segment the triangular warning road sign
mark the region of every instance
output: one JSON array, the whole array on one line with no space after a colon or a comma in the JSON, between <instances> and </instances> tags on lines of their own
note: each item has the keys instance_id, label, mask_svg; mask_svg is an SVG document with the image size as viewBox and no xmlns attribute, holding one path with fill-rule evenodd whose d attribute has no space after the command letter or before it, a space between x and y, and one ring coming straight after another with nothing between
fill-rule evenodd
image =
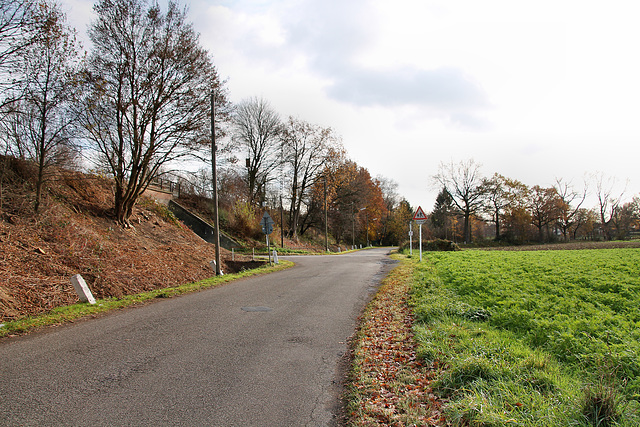
<instances>
[{"instance_id":1,"label":"triangular warning road sign","mask_svg":"<svg viewBox=\"0 0 640 427\"><path fill-rule=\"evenodd\" d=\"M419 206L415 213L413 217L413 220L418 221L423 221L427 220L427 216L426 215L420 206Z\"/></svg>"}]
</instances>

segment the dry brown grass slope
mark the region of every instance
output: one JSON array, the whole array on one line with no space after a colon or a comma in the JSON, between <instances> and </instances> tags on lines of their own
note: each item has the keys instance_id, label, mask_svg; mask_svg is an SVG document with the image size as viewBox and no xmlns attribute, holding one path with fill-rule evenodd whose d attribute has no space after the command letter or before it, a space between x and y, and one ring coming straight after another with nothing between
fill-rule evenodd
<instances>
[{"instance_id":1,"label":"dry brown grass slope","mask_svg":"<svg viewBox=\"0 0 640 427\"><path fill-rule=\"evenodd\" d=\"M55 170L51 175L40 213L33 214L33 189L34 165L17 159L0 157L0 301L0 321L11 320L48 311L52 308L77 302L78 298L70 282L70 277L78 273L83 276L96 298L117 297L154 289L178 285L210 277L214 273L208 263L215 257L215 247L205 242L172 217L164 207L149 200L141 200L132 218L133 228L123 230L110 216L113 194L110 180L74 171ZM229 252L222 250L223 268L227 271L225 261L231 258Z\"/></svg>"}]
</instances>

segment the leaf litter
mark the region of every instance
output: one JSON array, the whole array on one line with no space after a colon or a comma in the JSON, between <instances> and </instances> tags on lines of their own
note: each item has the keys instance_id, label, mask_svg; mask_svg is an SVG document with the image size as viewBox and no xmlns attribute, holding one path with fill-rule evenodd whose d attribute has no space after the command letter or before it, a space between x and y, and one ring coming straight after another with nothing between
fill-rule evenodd
<instances>
[{"instance_id":1,"label":"leaf litter","mask_svg":"<svg viewBox=\"0 0 640 427\"><path fill-rule=\"evenodd\" d=\"M442 406L445 402L434 394L431 387L431 382L436 374L432 367L424 365L416 355L417 344L412 331L414 319L411 309L407 303L412 275L410 266L401 264L389 274L362 316L360 326L352 344L352 363L346 400L348 409L347 420L349 426L441 426L448 425L442 414Z\"/></svg>"}]
</instances>

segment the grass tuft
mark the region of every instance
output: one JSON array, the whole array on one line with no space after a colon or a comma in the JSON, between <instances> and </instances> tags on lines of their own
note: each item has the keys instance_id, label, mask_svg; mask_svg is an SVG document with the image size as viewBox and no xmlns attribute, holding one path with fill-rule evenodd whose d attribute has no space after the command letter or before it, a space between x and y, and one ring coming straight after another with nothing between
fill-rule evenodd
<instances>
[{"instance_id":1,"label":"grass tuft","mask_svg":"<svg viewBox=\"0 0 640 427\"><path fill-rule=\"evenodd\" d=\"M595 426L608 427L616 424L621 415L620 410L620 400L621 396L612 388L599 384L594 385L590 385L585 388L585 400L582 409L582 413L589 424Z\"/></svg>"}]
</instances>

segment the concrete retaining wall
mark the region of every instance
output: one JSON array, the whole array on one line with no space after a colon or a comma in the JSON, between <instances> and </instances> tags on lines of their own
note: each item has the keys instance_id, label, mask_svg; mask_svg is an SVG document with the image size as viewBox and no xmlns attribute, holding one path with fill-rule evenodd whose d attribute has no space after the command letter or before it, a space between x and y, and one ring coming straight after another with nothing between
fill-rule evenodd
<instances>
[{"instance_id":1,"label":"concrete retaining wall","mask_svg":"<svg viewBox=\"0 0 640 427\"><path fill-rule=\"evenodd\" d=\"M206 221L193 213L173 200L168 201L169 210L181 221L186 225L196 234L209 243L214 243L214 227ZM220 245L226 249L230 250L233 248L237 248L241 247L235 240L221 231L220 234Z\"/></svg>"}]
</instances>

